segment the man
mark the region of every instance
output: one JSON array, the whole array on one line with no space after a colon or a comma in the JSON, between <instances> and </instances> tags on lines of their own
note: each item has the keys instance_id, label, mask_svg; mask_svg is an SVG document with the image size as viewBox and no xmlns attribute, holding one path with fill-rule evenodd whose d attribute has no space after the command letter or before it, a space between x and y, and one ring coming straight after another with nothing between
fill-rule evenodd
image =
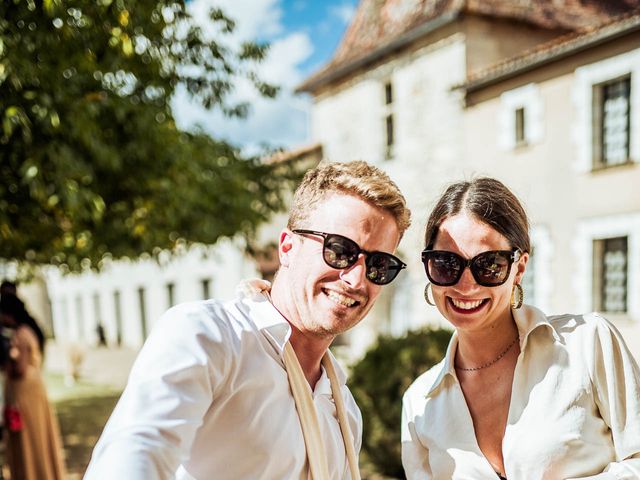
<instances>
[{"instance_id":1,"label":"man","mask_svg":"<svg viewBox=\"0 0 640 480\"><path fill-rule=\"evenodd\" d=\"M363 162L322 164L307 173L295 194L287 228L279 236L279 269L270 292L225 303L209 301L179 305L168 311L156 325L134 365L129 382L94 451L85 479L286 479L306 479L310 468L314 480L322 478L341 479L350 477L346 449L358 452L362 433L360 413L345 383L345 376L330 354L322 360L335 336L350 329L367 314L384 285L390 282L405 265L392 255L410 221L410 214L396 185L383 172ZM341 394L334 398L328 377L335 368L338 372L336 383ZM336 420L343 402L346 406L345 422ZM321 475L313 472L319 463L327 471Z\"/></svg>"}]
</instances>

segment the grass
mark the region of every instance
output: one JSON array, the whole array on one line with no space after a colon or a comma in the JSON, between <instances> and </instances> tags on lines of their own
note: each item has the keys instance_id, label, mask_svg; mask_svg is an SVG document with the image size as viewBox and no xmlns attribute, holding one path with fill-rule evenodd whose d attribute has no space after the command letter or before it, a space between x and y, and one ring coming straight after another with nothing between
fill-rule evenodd
<instances>
[{"instance_id":1,"label":"grass","mask_svg":"<svg viewBox=\"0 0 640 480\"><path fill-rule=\"evenodd\" d=\"M62 375L47 373L45 377L50 401L54 404L59 420L65 453L66 465L70 480L82 478L95 444L120 395L121 391L105 386L92 384L80 381L72 386L66 386Z\"/></svg>"},{"instance_id":2,"label":"grass","mask_svg":"<svg viewBox=\"0 0 640 480\"><path fill-rule=\"evenodd\" d=\"M65 453L68 480L80 480L83 476L90 459L92 451L121 393L119 390L107 386L92 384L81 380L72 386L66 385L62 376L58 374L46 373L45 378L49 399L54 406L58 416ZM362 478L369 480L387 480L387 478L376 473L374 468L361 458Z\"/></svg>"},{"instance_id":3,"label":"grass","mask_svg":"<svg viewBox=\"0 0 640 480\"><path fill-rule=\"evenodd\" d=\"M77 381L75 384L71 385L66 384L62 375L57 373L45 372L44 379L47 389L47 393L50 401L54 403L64 402L68 400L76 399L102 397L105 396L119 395L120 391L109 386L99 385L82 380Z\"/></svg>"}]
</instances>

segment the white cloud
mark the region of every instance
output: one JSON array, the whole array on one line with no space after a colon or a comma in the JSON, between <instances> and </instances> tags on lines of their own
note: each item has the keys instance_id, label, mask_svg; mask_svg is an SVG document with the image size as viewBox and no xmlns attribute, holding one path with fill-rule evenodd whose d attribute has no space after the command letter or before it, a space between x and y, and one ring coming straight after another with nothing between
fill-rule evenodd
<instances>
[{"instance_id":1,"label":"white cloud","mask_svg":"<svg viewBox=\"0 0 640 480\"><path fill-rule=\"evenodd\" d=\"M329 14L341 20L344 24L348 24L351 20L356 10L356 6L351 4L344 3L340 5L334 5L329 8Z\"/></svg>"},{"instance_id":2,"label":"white cloud","mask_svg":"<svg viewBox=\"0 0 640 480\"><path fill-rule=\"evenodd\" d=\"M281 22L283 12L280 6L280 0L194 0L188 3L188 7L192 14L205 30L212 30L208 15L209 10L213 7L219 7L230 18L236 22L236 27L232 36L235 40L244 41L251 40L257 37L270 38L283 33L283 28Z\"/></svg>"},{"instance_id":3,"label":"white cloud","mask_svg":"<svg viewBox=\"0 0 640 480\"><path fill-rule=\"evenodd\" d=\"M191 128L198 125L217 138L226 140L243 147L248 154L258 153L260 146L266 144L276 147L294 147L308 141L308 115L311 100L293 94L293 89L304 79L299 66L314 52L309 36L302 32L285 32L282 23L281 0L217 0L214 5L222 7L225 14L236 21L236 29L226 43L232 46L257 38L269 38L271 45L267 57L256 67L260 78L281 87L280 93L274 100L261 97L247 81L238 81L230 101L248 101L251 105L251 111L247 119L228 118L217 111L210 112L192 102L184 90L178 91L172 104L177 123L182 128ZM208 19L207 11L214 2L209 0L194 0L188 4L194 16L200 20L205 31L216 34Z\"/></svg>"},{"instance_id":4,"label":"white cloud","mask_svg":"<svg viewBox=\"0 0 640 480\"><path fill-rule=\"evenodd\" d=\"M302 75L297 66L307 59L313 53L313 47L307 34L300 32L294 32L283 38L272 43L268 57L262 66L262 73L265 79L272 82L277 82L292 87L303 81Z\"/></svg>"}]
</instances>

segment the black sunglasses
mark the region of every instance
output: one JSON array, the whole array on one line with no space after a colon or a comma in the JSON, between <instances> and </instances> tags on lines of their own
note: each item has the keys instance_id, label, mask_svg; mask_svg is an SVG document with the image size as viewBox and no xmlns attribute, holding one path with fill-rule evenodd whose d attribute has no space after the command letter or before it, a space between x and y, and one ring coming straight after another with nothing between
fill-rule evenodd
<instances>
[{"instance_id":1,"label":"black sunglasses","mask_svg":"<svg viewBox=\"0 0 640 480\"><path fill-rule=\"evenodd\" d=\"M393 281L401 270L406 268L406 264L396 257L388 253L382 252L369 252L359 247L357 243L350 239L341 235L309 230L297 229L292 232L302 235L315 235L323 237L323 258L326 264L331 267L337 269L345 269L350 267L356 263L361 253L365 255L366 278L373 283L379 285L385 285Z\"/></svg>"},{"instance_id":2,"label":"black sunglasses","mask_svg":"<svg viewBox=\"0 0 640 480\"><path fill-rule=\"evenodd\" d=\"M488 251L481 253L470 259L466 259L453 252L440 250L431 250L427 249L422 252L422 259L428 279L433 284L439 286L453 286L460 280L465 268L469 267L476 282L481 286L492 287L504 284L509 276L512 264L520 259L521 255L520 249Z\"/></svg>"}]
</instances>

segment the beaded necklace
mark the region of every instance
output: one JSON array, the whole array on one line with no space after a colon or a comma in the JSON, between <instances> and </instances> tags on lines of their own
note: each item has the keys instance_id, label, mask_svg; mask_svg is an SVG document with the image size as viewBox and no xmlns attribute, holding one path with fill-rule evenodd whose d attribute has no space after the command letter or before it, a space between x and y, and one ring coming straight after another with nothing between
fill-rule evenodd
<instances>
[{"instance_id":1,"label":"beaded necklace","mask_svg":"<svg viewBox=\"0 0 640 480\"><path fill-rule=\"evenodd\" d=\"M504 357L516 343L519 339L519 336L515 336L517 337L507 346L505 350L500 353L495 359L489 362L477 367L466 368L455 365L456 370L469 371L475 371L483 369L488 367L494 364Z\"/></svg>"}]
</instances>

